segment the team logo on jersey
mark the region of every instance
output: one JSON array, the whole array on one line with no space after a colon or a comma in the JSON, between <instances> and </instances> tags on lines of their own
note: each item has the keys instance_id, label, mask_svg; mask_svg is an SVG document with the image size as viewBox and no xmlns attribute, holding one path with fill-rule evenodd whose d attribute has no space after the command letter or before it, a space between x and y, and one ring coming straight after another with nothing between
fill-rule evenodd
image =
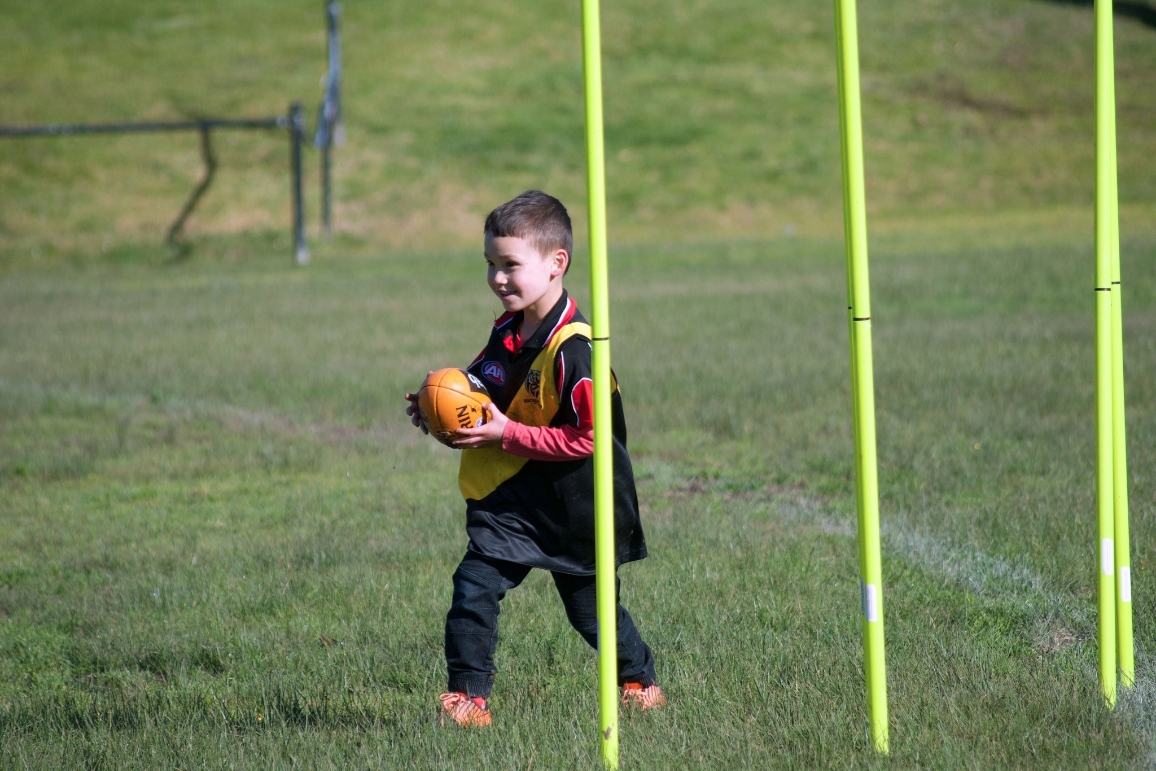
<instances>
[{"instance_id":1,"label":"team logo on jersey","mask_svg":"<svg viewBox=\"0 0 1156 771\"><path fill-rule=\"evenodd\" d=\"M506 374L504 369L500 363L496 361L488 361L483 364L482 369L482 374L489 380L500 386L504 385L506 378Z\"/></svg>"},{"instance_id":2,"label":"team logo on jersey","mask_svg":"<svg viewBox=\"0 0 1156 771\"><path fill-rule=\"evenodd\" d=\"M540 399L541 370L537 370L531 369L528 374L526 382L526 389L534 399Z\"/></svg>"}]
</instances>

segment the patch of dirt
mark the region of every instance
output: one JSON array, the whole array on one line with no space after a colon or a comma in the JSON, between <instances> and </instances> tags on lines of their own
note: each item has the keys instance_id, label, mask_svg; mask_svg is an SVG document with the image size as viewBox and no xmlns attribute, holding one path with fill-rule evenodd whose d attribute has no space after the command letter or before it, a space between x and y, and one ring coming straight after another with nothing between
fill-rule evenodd
<instances>
[{"instance_id":1,"label":"patch of dirt","mask_svg":"<svg viewBox=\"0 0 1156 771\"><path fill-rule=\"evenodd\" d=\"M696 476L693 475L685 487L677 491L678 492L691 497L706 493L710 488L709 484Z\"/></svg>"},{"instance_id":2,"label":"patch of dirt","mask_svg":"<svg viewBox=\"0 0 1156 771\"><path fill-rule=\"evenodd\" d=\"M1040 652L1047 655L1057 655L1076 643L1080 640L1075 633L1065 627L1056 625L1049 625L1045 637L1037 642L1037 647Z\"/></svg>"},{"instance_id":3,"label":"patch of dirt","mask_svg":"<svg viewBox=\"0 0 1156 771\"><path fill-rule=\"evenodd\" d=\"M1011 119L1015 118L1019 119L1031 117L1032 112L1007 99L991 96L981 96L973 93L965 82L945 73L938 73L932 80L918 82L912 90L916 95L931 99L948 108L964 109L999 118Z\"/></svg>"}]
</instances>

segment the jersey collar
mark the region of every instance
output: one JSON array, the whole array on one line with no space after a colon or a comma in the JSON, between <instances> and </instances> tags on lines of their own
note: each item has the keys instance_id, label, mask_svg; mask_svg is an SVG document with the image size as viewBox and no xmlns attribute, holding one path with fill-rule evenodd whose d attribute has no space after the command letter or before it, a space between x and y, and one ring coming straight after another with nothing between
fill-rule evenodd
<instances>
[{"instance_id":1,"label":"jersey collar","mask_svg":"<svg viewBox=\"0 0 1156 771\"><path fill-rule=\"evenodd\" d=\"M529 349L540 349L546 347L557 331L571 321L577 313L577 305L564 289L561 296L555 305L545 317L538 328L528 340L524 341L519 352ZM520 311L500 325L496 324L496 328L503 328L506 334L513 335L518 326L524 317L524 312Z\"/></svg>"}]
</instances>

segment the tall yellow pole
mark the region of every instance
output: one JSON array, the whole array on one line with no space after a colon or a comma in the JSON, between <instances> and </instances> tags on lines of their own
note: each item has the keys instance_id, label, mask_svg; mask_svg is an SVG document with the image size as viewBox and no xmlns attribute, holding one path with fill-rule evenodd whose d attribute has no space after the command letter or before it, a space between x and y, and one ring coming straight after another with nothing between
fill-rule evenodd
<instances>
[{"instance_id":1,"label":"tall yellow pole","mask_svg":"<svg viewBox=\"0 0 1156 771\"><path fill-rule=\"evenodd\" d=\"M605 188L599 0L582 0L582 22L589 231L594 419L596 602L598 621L598 662L600 754L605 767L612 769L618 768L617 614L612 444L610 341Z\"/></svg>"},{"instance_id":2,"label":"tall yellow pole","mask_svg":"<svg viewBox=\"0 0 1156 771\"><path fill-rule=\"evenodd\" d=\"M1118 199L1118 174L1115 119L1114 52L1110 50L1111 95L1109 102L1111 125L1108 139L1110 143L1111 159L1110 180L1111 226L1112 333L1113 493L1116 587L1117 664L1120 684L1127 688L1133 687L1135 674L1130 567L1130 531L1128 497L1122 317L1122 293Z\"/></svg>"},{"instance_id":3,"label":"tall yellow pole","mask_svg":"<svg viewBox=\"0 0 1156 771\"><path fill-rule=\"evenodd\" d=\"M875 749L882 754L889 754L889 741L877 473L870 300L859 74L856 0L835 0L844 195L845 236L847 261L852 385L856 464L858 528L860 561L862 626L864 643L864 665L871 734Z\"/></svg>"},{"instance_id":4,"label":"tall yellow pole","mask_svg":"<svg viewBox=\"0 0 1156 771\"><path fill-rule=\"evenodd\" d=\"M1099 555L1098 586L1098 612L1099 675L1104 701L1110 707L1115 706L1117 679L1116 621L1114 477L1113 462L1113 356L1112 255L1114 240L1113 219L1116 213L1112 198L1113 149L1112 24L1112 0L1095 0L1096 144L1095 269L1096 325L1097 516Z\"/></svg>"}]
</instances>

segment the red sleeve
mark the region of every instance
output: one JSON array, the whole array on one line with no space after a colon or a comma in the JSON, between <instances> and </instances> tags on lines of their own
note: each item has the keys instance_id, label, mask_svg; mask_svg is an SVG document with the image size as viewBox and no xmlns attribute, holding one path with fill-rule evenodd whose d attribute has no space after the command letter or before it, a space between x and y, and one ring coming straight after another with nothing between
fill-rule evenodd
<instances>
[{"instance_id":1,"label":"red sleeve","mask_svg":"<svg viewBox=\"0 0 1156 771\"><path fill-rule=\"evenodd\" d=\"M571 393L571 407L581 429L593 429L593 384L591 378L584 378L575 384Z\"/></svg>"},{"instance_id":2,"label":"red sleeve","mask_svg":"<svg viewBox=\"0 0 1156 771\"><path fill-rule=\"evenodd\" d=\"M588 457L593 454L593 426L577 427L567 425L556 428L545 426L530 426L511 420L505 426L502 441L502 449L511 454L535 460L554 461L572 460Z\"/></svg>"}]
</instances>

